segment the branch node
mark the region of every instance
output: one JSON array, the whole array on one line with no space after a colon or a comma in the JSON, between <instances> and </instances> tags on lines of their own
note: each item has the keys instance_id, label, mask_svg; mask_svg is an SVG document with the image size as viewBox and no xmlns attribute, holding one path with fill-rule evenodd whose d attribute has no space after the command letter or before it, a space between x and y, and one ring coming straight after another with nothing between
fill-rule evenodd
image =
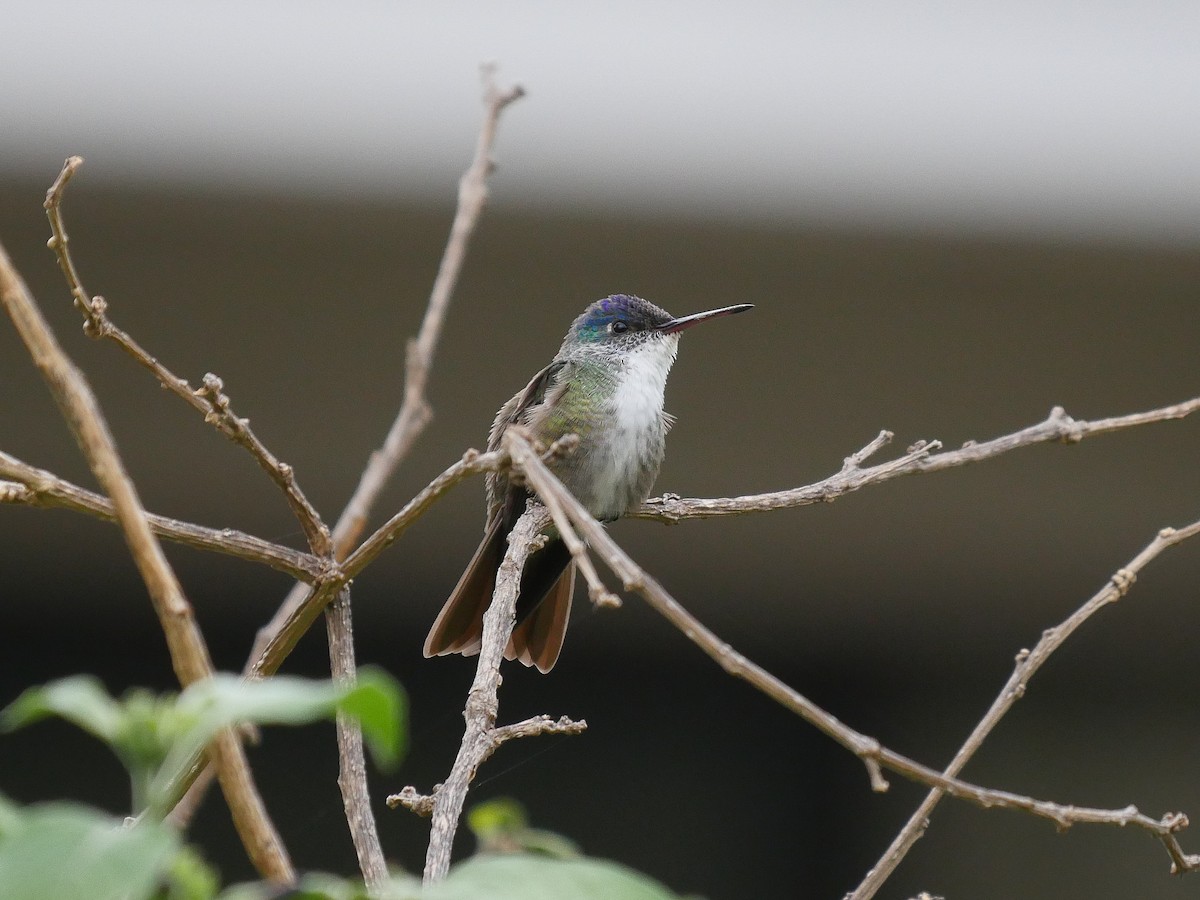
<instances>
[{"instance_id":1,"label":"branch node","mask_svg":"<svg viewBox=\"0 0 1200 900\"><path fill-rule=\"evenodd\" d=\"M619 596L607 590L594 590L589 587L589 597L593 605L597 609L619 609L623 606L623 602Z\"/></svg>"},{"instance_id":2,"label":"branch node","mask_svg":"<svg viewBox=\"0 0 1200 900\"><path fill-rule=\"evenodd\" d=\"M874 454L894 438L894 433L884 428L872 441L862 448L844 459L843 474L858 469L864 461Z\"/></svg>"},{"instance_id":3,"label":"branch node","mask_svg":"<svg viewBox=\"0 0 1200 900\"><path fill-rule=\"evenodd\" d=\"M1056 405L1051 411L1048 420L1057 431L1062 443L1077 443L1081 441L1084 435L1082 426L1086 423L1080 423L1067 414L1064 408Z\"/></svg>"},{"instance_id":4,"label":"branch node","mask_svg":"<svg viewBox=\"0 0 1200 900\"><path fill-rule=\"evenodd\" d=\"M432 816L434 810L436 793L431 795L419 794L414 786L406 786L398 793L390 795L385 800L388 807L392 809L402 806L424 819Z\"/></svg>"},{"instance_id":5,"label":"branch node","mask_svg":"<svg viewBox=\"0 0 1200 900\"><path fill-rule=\"evenodd\" d=\"M1190 824L1188 816L1182 812L1171 812L1164 815L1161 820L1162 825L1169 833L1176 833L1187 828Z\"/></svg>"},{"instance_id":6,"label":"branch node","mask_svg":"<svg viewBox=\"0 0 1200 900\"><path fill-rule=\"evenodd\" d=\"M1137 579L1137 574L1128 568L1122 567L1115 572L1110 580L1118 594L1118 597L1124 597Z\"/></svg>"},{"instance_id":7,"label":"branch node","mask_svg":"<svg viewBox=\"0 0 1200 900\"><path fill-rule=\"evenodd\" d=\"M7 481L0 481L0 503L8 503L31 504L35 502L36 498L35 492L25 485Z\"/></svg>"},{"instance_id":8,"label":"branch node","mask_svg":"<svg viewBox=\"0 0 1200 900\"><path fill-rule=\"evenodd\" d=\"M865 757L863 760L868 772L871 788L875 793L884 793L888 791L891 786L884 776L879 761L873 757Z\"/></svg>"}]
</instances>

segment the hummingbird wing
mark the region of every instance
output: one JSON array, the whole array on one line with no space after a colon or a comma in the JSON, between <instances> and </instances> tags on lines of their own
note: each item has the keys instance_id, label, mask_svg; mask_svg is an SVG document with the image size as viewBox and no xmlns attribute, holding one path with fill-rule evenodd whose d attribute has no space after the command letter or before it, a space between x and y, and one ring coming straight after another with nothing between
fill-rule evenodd
<instances>
[{"instance_id":1,"label":"hummingbird wing","mask_svg":"<svg viewBox=\"0 0 1200 900\"><path fill-rule=\"evenodd\" d=\"M568 364L564 361L555 361L537 373L524 388L508 401L498 412L489 433L487 451L492 452L500 449L502 436L508 427L514 423L528 424L531 413L545 404L549 392L553 403L566 390L566 382L557 378ZM486 528L490 528L493 520L498 517L507 521L506 534L524 510L528 493L523 489L515 491L509 490L509 480L505 473L489 473L486 478L488 518Z\"/></svg>"},{"instance_id":2,"label":"hummingbird wing","mask_svg":"<svg viewBox=\"0 0 1200 900\"><path fill-rule=\"evenodd\" d=\"M471 655L479 652L482 634L482 618L492 599L498 568L506 551L508 534L523 511L529 494L524 487L514 487L503 473L490 473L487 479L488 514L484 538L432 626L424 646L425 657L455 653ZM517 627L505 655L546 672L553 666L561 648L569 616L574 582L574 566L560 541L554 541L530 558L523 576L517 612ZM499 410L489 435L488 451L498 450L504 430L516 421L524 423L548 400L553 404L566 389L566 382L558 377L568 363L557 360L535 375L528 385Z\"/></svg>"}]
</instances>

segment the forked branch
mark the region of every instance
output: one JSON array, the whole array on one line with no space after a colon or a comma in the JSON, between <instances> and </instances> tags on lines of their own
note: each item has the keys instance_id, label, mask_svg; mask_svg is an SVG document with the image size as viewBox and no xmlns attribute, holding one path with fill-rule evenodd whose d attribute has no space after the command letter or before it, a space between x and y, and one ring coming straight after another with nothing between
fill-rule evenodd
<instances>
[{"instance_id":1,"label":"forked branch","mask_svg":"<svg viewBox=\"0 0 1200 900\"><path fill-rule=\"evenodd\" d=\"M930 473L986 460L1020 448L1051 442L1073 444L1089 437L1153 423L1182 419L1200 409L1200 397L1149 411L1091 421L1075 420L1061 407L1054 407L1044 421L984 442L968 441L959 449L941 451L941 441L919 441L898 458L865 468L861 464L891 441L894 434L885 430L861 450L846 459L840 471L824 480L805 486L768 493L727 498L685 498L669 495L649 500L632 516L674 524L686 519L731 516L831 502L848 493L910 474Z\"/></svg>"},{"instance_id":2,"label":"forked branch","mask_svg":"<svg viewBox=\"0 0 1200 900\"><path fill-rule=\"evenodd\" d=\"M547 521L546 511L532 506L520 517L509 535L509 547L499 568L492 602L483 618L483 630L475 677L469 691L464 712L466 726L458 754L447 778L431 795L421 795L411 786L387 799L390 806L402 805L420 814L432 816L431 833L424 873L425 884L441 880L448 872L454 838L470 784L480 766L507 740L544 733L580 733L587 723L564 718L556 720L543 716L499 728L495 727L499 704L500 667L514 624L516 602L522 570L529 555L544 542L541 532Z\"/></svg>"},{"instance_id":3,"label":"forked branch","mask_svg":"<svg viewBox=\"0 0 1200 900\"><path fill-rule=\"evenodd\" d=\"M73 433L98 483L108 493L135 563L145 583L164 632L177 677L184 686L212 676L211 658L190 606L154 534L93 393L80 372L63 351L5 251L0 246L0 298ZM237 829L250 858L261 873L275 882L293 883L296 875L278 834L255 787L241 744L229 729L216 736L209 748Z\"/></svg>"},{"instance_id":4,"label":"forked branch","mask_svg":"<svg viewBox=\"0 0 1200 900\"><path fill-rule=\"evenodd\" d=\"M1200 533L1200 521L1183 528L1165 528L1126 565L1117 570L1105 585L1059 625L1045 631L1033 650L1023 649L1017 654L1014 671L988 711L976 726L943 773L947 777L955 777L973 756L1001 719L1025 693L1030 680L1055 651L1093 615L1126 595L1144 567L1167 549ZM881 858L855 890L846 896L846 900L870 900L923 834L929 817L945 793L940 787L934 787L894 839ZM1195 870L1198 857L1186 855L1168 843L1172 858L1172 871L1180 873Z\"/></svg>"},{"instance_id":5,"label":"forked branch","mask_svg":"<svg viewBox=\"0 0 1200 900\"><path fill-rule=\"evenodd\" d=\"M297 483L292 467L276 458L251 430L249 420L235 415L220 379L210 373L205 375L201 388L195 388L185 379L178 377L109 318L107 301L101 296L92 296L84 289L69 247L70 242L61 211L63 196L69 182L84 162L81 156L73 156L67 159L62 170L48 191L44 205L53 233L47 245L54 251L76 306L84 318L84 332L92 338L112 340L139 364L151 372L163 387L175 394L203 415L205 420L234 442L244 447L279 487L304 531L311 551L325 557L332 548L328 529Z\"/></svg>"},{"instance_id":6,"label":"forked branch","mask_svg":"<svg viewBox=\"0 0 1200 900\"><path fill-rule=\"evenodd\" d=\"M687 611L655 579L632 560L538 458L525 436L510 429L505 438L515 463L519 462L528 484L543 498L553 497L555 504L563 509L569 522L555 521L560 530L565 524L577 530L628 590L636 592L730 674L744 679L786 708L794 712L860 758L866 766L873 790L888 789L880 769L888 770L984 808L998 807L1023 811L1053 821L1061 830L1080 823L1131 825L1150 832L1162 842L1172 860L1173 871L1184 872L1200 868L1200 855L1184 854L1176 836L1188 823L1186 815L1171 812L1158 819L1141 814L1133 805L1120 809L1102 809L1060 804L974 785L916 762L881 745L877 740L854 730L725 643ZM1160 535L1161 546L1152 545L1141 565L1165 548L1200 532L1200 522L1175 531L1169 530ZM1112 588L1119 594L1128 583L1128 575L1119 575Z\"/></svg>"}]
</instances>

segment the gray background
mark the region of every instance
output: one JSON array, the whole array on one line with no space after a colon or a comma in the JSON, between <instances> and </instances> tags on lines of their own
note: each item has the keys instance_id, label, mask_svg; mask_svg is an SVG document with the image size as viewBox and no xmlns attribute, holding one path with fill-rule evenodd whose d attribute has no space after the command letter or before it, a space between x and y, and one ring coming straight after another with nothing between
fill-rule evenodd
<instances>
[{"instance_id":1,"label":"gray background","mask_svg":"<svg viewBox=\"0 0 1200 900\"><path fill-rule=\"evenodd\" d=\"M193 383L210 370L331 520L399 405L403 341L417 329L478 123L476 62L494 57L531 92L503 121L493 195L450 312L430 388L436 418L380 507L388 513L485 434L494 410L552 356L570 319L590 300L617 291L637 292L678 313L749 301L755 312L687 334L667 392L678 419L658 488L701 497L763 491L822 479L884 426L897 432L897 451L918 438L983 439L1037 422L1057 403L1081 419L1133 412L1195 396L1200 165L1191 5L1139 7L1003 4L975 13L956 6L620 6L586 15L529 5L452 11L388 4L172 7L119 3L8 12L0 76L0 236L100 396L149 508L300 545L295 521L255 465L111 348L83 338L45 241L41 196L68 152L89 157L65 207L87 289L109 298L114 318ZM979 466L890 483L822 507L678 527L618 522L613 534L710 628L852 725L929 764L944 763L1008 676L1013 654L1074 609L1163 526L1197 518L1197 420L1024 451ZM861 765L801 722L729 678L633 598L616 614L580 609L553 675L506 674L503 718L546 712L588 718L588 735L511 745L484 769L473 798L512 794L529 805L534 821L686 890L718 897L839 897L859 880L922 794L897 780L889 795L871 795ZM1188 544L1152 565L1126 600L1096 618L1051 663L966 773L977 781L1064 802L1197 812L1194 611L1200 552ZM115 528L65 512L0 509L0 703L50 676L96 670L113 690L172 682L157 626ZM1144 834L1081 826L1062 836L1041 821L947 803L882 897L1187 897L1195 886L1166 875L1167 855ZM471 482L446 499L354 585L360 659L389 667L413 697L412 753L401 771L373 779L378 794L440 780L453 757L470 663L419 657L425 630L475 545L482 520L481 485ZM300 865L350 872L353 860L336 793L332 729L268 733L255 768ZM0 741L0 791L22 800L74 795L121 811L125 779L96 743L50 723ZM248 565L173 547L170 551L222 668L237 668L288 583ZM10 327L0 327L0 448L90 486L92 481ZM229 878L248 875L219 800L210 801L193 834ZM386 849L399 864L419 868L428 829L406 813L380 812ZM321 674L325 641L314 633L287 669Z\"/></svg>"}]
</instances>

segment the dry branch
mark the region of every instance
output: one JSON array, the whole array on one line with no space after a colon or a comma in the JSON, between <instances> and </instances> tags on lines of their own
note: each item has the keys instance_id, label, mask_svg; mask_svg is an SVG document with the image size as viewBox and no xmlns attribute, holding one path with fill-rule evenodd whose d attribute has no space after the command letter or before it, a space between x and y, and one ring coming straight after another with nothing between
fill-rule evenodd
<instances>
[{"instance_id":1,"label":"dry branch","mask_svg":"<svg viewBox=\"0 0 1200 900\"><path fill-rule=\"evenodd\" d=\"M343 797L344 810L365 884L373 894L388 881L388 873L371 806L361 727L355 719L339 712L336 721L339 762L338 784ZM334 681L342 685L353 686L356 676L349 588L343 588L326 610L331 671Z\"/></svg>"},{"instance_id":2,"label":"dry branch","mask_svg":"<svg viewBox=\"0 0 1200 900\"><path fill-rule=\"evenodd\" d=\"M448 872L454 838L470 784L480 766L507 740L544 733L580 733L587 724L564 718L556 720L543 716L499 728L495 725L499 705L500 665L513 628L516 602L522 570L529 555L545 540L540 534L547 521L546 511L532 506L518 519L509 536L509 547L498 571L493 600L484 616L482 640L475 677L469 691L464 712L466 725L461 745L448 777L431 795L421 795L411 786L388 798L389 806L403 805L417 812L432 815L431 832L424 873L425 884L440 881Z\"/></svg>"},{"instance_id":3,"label":"dry branch","mask_svg":"<svg viewBox=\"0 0 1200 900\"><path fill-rule=\"evenodd\" d=\"M840 472L819 482L801 487L763 494L711 499L685 498L669 495L649 500L631 516L674 524L685 519L738 515L831 502L845 494L906 475L939 471L989 459L1016 449L1049 442L1076 443L1088 437L1152 423L1181 419L1200 409L1200 397L1154 410L1087 422L1071 418L1062 407L1055 407L1044 421L1012 433L983 442L968 441L959 450L936 452L942 447L939 441L919 441L901 457L866 468L860 467L863 462L892 440L893 433L885 430L864 448L846 459Z\"/></svg>"},{"instance_id":4,"label":"dry branch","mask_svg":"<svg viewBox=\"0 0 1200 900\"><path fill-rule=\"evenodd\" d=\"M151 372L163 387L178 396L204 416L205 420L233 441L247 449L255 460L279 487L304 531L313 554L324 556L330 552L331 538L328 529L297 483L291 466L277 459L254 434L247 419L238 417L233 411L220 379L210 373L204 376L202 387L195 389L184 379L175 375L109 319L107 302L102 296L90 296L84 289L69 249L70 240L65 228L61 210L62 198L68 183L84 162L78 155L66 159L64 167L47 193L44 205L53 232L48 244L55 254L77 307L83 316L85 333L92 338L112 340L138 363Z\"/></svg>"},{"instance_id":5,"label":"dry branch","mask_svg":"<svg viewBox=\"0 0 1200 900\"><path fill-rule=\"evenodd\" d=\"M146 517L153 532L158 536L199 549L228 554L248 561L261 563L305 582L317 580L325 572L325 562L316 556L266 541L233 529L212 529L147 512ZM47 471L27 464L0 450L0 477L10 479L24 490L20 491L0 492L0 503L8 503L68 509L97 517L106 521L117 522L117 516L113 502L105 497L60 478Z\"/></svg>"},{"instance_id":6,"label":"dry branch","mask_svg":"<svg viewBox=\"0 0 1200 900\"><path fill-rule=\"evenodd\" d=\"M0 246L0 298L62 412L100 486L108 492L131 553L145 584L163 629L177 677L184 686L213 675L210 656L190 606L151 529L141 502L116 450L116 446L94 396L81 373L62 350L4 249ZM288 884L296 879L291 862L255 788L241 744L228 729L217 736L209 748L239 835L252 861L265 878Z\"/></svg>"},{"instance_id":7,"label":"dry branch","mask_svg":"<svg viewBox=\"0 0 1200 900\"><path fill-rule=\"evenodd\" d=\"M302 580L292 588L268 624L260 629L245 668L247 677L273 673L346 580L338 575L336 561L346 558L360 536L378 496L432 415L424 394L438 340L469 242L487 198L487 177L495 167L491 155L501 112L525 93L519 85L502 91L495 84L493 66L484 66L485 114L473 160L458 187L458 204L418 336L409 342L403 402L381 449L374 452L331 536L312 509L312 522L321 524L323 544L312 549L330 559L323 586L311 589ZM353 660L354 649L350 641L350 614L348 606L342 613L326 618L332 657ZM345 731L347 720L338 719L338 744L342 752L343 768L366 769L361 756L361 739ZM175 822L189 821L207 782L199 781L200 769L193 768L186 782L192 786L173 814ZM220 379L205 375L205 387L200 394L218 410L227 409L228 401L221 393ZM103 313L103 300L89 301L81 287L75 295L85 315L98 304ZM63 255L68 282L78 283L69 258ZM369 807L353 815L364 826L371 814ZM358 745L358 762L348 764L346 755L354 752ZM364 862L363 875L370 884L373 876ZM353 800L343 791L347 805Z\"/></svg>"},{"instance_id":8,"label":"dry branch","mask_svg":"<svg viewBox=\"0 0 1200 900\"><path fill-rule=\"evenodd\" d=\"M493 67L483 67L485 113L472 162L461 177L456 212L418 334L407 346L406 373L402 404L381 448L372 454L351 497L333 528L334 557L341 561L350 554L366 526L376 500L433 415L425 396L433 359L447 311L472 236L488 196L487 179L495 167L491 154L500 117L505 108L525 94L519 85L501 91L495 83ZM264 649L295 616L306 599L304 584L294 586L269 623L261 630L250 658L260 657Z\"/></svg>"},{"instance_id":9,"label":"dry branch","mask_svg":"<svg viewBox=\"0 0 1200 900\"><path fill-rule=\"evenodd\" d=\"M1184 854L1176 836L1189 822L1182 813L1168 813L1158 820L1140 813L1133 805L1120 809L1102 809L1060 804L973 785L916 762L881 745L877 740L859 733L733 649L691 615L658 582L631 559L534 454L524 436L514 433L509 446L515 457L520 456L524 477L540 498L553 497L594 551L621 581L625 589L635 591L731 675L738 676L810 723L864 761L874 790L888 789L880 770L884 768L984 808L996 807L1019 810L1053 821L1061 830L1080 823L1134 826L1150 832L1162 842L1172 860L1173 871L1182 872L1200 868L1200 855ZM1200 532L1200 522L1162 536L1166 547ZM520 453L514 446L520 441L526 444L526 453ZM847 468L853 468L852 458L847 461ZM1118 593L1125 588L1113 583Z\"/></svg>"},{"instance_id":10,"label":"dry branch","mask_svg":"<svg viewBox=\"0 0 1200 900\"><path fill-rule=\"evenodd\" d=\"M314 585L292 616L247 667L248 677L268 677L275 674L311 625L346 583L363 569L452 487L470 476L508 465L508 456L503 453L481 453L471 449L460 460L442 473L355 551L343 566L331 568L324 579ZM206 770L206 762L197 758L170 790L179 803L186 791L192 799L198 795L192 790ZM172 814L172 821L181 824L191 817L189 808L182 815Z\"/></svg>"},{"instance_id":11,"label":"dry branch","mask_svg":"<svg viewBox=\"0 0 1200 900\"><path fill-rule=\"evenodd\" d=\"M518 85L503 92L495 86L493 68L484 67L485 114L472 164L461 178L455 217L417 338L408 345L405 386L402 405L381 449L372 455L349 502L334 527L330 555L332 560L344 560L360 537L379 494L432 416L426 397L426 387L440 333L470 239L487 198L487 177L494 167L491 152L501 112L524 93ZM379 886L387 876L366 791L365 763L359 726L344 716L337 721L341 775L339 780L364 878L369 886ZM347 597L341 609L326 615L331 659L348 665L341 677L352 680L355 676L351 613ZM303 583L295 584L268 625L261 630L249 659L254 660L262 649L289 626L314 595Z\"/></svg>"},{"instance_id":12,"label":"dry branch","mask_svg":"<svg viewBox=\"0 0 1200 900\"><path fill-rule=\"evenodd\" d=\"M494 453L484 454L471 450L436 478L346 559L338 569L332 570L327 580L309 589L300 604L248 667L249 674L255 677L264 677L275 673L340 587L358 574L452 487L471 476L507 464L507 454Z\"/></svg>"},{"instance_id":13,"label":"dry branch","mask_svg":"<svg viewBox=\"0 0 1200 900\"><path fill-rule=\"evenodd\" d=\"M1118 569L1104 586L1058 626L1045 631L1033 650L1023 649L1017 654L1014 671L988 711L976 726L943 773L947 777L955 777L972 757L1002 718L1025 693L1030 680L1054 652L1093 615L1126 595L1143 568L1165 550L1200 533L1200 521L1179 529L1165 528L1123 568ZM846 896L846 900L868 900L875 895L924 832L928 819L945 793L935 786L929 793L858 887ZM1172 855L1174 872L1190 871L1197 866L1198 858Z\"/></svg>"},{"instance_id":14,"label":"dry branch","mask_svg":"<svg viewBox=\"0 0 1200 900\"><path fill-rule=\"evenodd\" d=\"M862 470L861 464L893 439L891 432L884 431L864 447L847 457L840 473L814 484L776 493L723 499L691 499L668 496L649 501L637 515L671 523L684 519L733 515L827 502L844 493L885 482L901 474L918 474L986 460L1018 448L1053 439L1047 435L1048 423L1060 423L1056 429L1070 421L1057 407L1046 421L981 444L970 443L961 451L949 451L933 455L934 465L922 467L913 465L938 449L940 442L918 442L900 457ZM307 592L302 602L247 666L247 672L259 678L275 673L304 634L346 580L357 576L448 490L468 477L509 465L507 452L483 453L470 449L371 535L343 563ZM1082 423L1087 434L1105 433L1186 416L1200 405L1200 399L1146 412ZM198 777L194 769L182 782L185 789ZM598 592L594 584L588 584L593 596Z\"/></svg>"}]
</instances>

